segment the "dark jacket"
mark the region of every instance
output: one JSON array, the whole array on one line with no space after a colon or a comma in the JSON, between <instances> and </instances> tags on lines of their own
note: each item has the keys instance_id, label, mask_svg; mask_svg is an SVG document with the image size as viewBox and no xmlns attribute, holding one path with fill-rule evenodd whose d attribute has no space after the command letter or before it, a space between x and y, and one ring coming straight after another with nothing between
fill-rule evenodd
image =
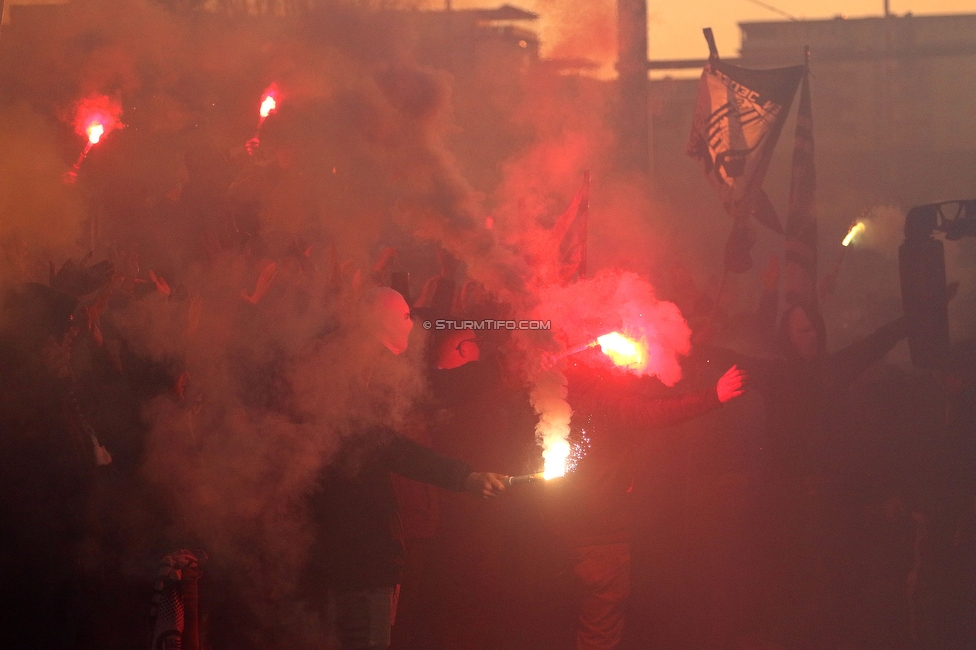
<instances>
[{"instance_id":1,"label":"dark jacket","mask_svg":"<svg viewBox=\"0 0 976 650\"><path fill-rule=\"evenodd\" d=\"M325 469L310 504L316 530L310 561L309 577L314 591L321 588L356 589L393 586L399 583L404 557L404 546L397 501L390 473L453 491L461 491L471 470L467 464L443 456L388 429L376 428L345 438L332 462Z\"/></svg>"},{"instance_id":2,"label":"dark jacket","mask_svg":"<svg viewBox=\"0 0 976 650\"><path fill-rule=\"evenodd\" d=\"M754 385L764 398L767 424L762 444L762 470L768 478L775 480L792 480L803 476L844 474L854 470L853 421L848 393L851 386L866 369L881 359L907 332L906 319L900 318L884 326L865 338L841 350L814 361L806 361L796 358L765 359L750 357L724 350L699 346L697 351L705 360L727 364L736 363L749 373Z\"/></svg>"},{"instance_id":3,"label":"dark jacket","mask_svg":"<svg viewBox=\"0 0 976 650\"><path fill-rule=\"evenodd\" d=\"M720 403L715 388L669 397L659 396L659 384L647 377L640 378L628 372L601 369L578 362L565 372L569 381L568 400L572 408L571 442L578 451L578 462L562 485L564 533L569 544L580 546L628 542L631 535L631 490L636 470L636 443L648 430L666 427L687 421L718 407Z\"/></svg>"}]
</instances>

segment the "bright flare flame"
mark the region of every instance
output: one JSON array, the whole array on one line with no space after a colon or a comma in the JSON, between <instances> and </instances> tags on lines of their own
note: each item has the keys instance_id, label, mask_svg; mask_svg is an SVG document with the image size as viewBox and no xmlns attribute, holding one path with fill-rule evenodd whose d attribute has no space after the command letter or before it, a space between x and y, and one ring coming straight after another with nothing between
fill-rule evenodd
<instances>
[{"instance_id":1,"label":"bright flare flame","mask_svg":"<svg viewBox=\"0 0 976 650\"><path fill-rule=\"evenodd\" d=\"M643 367L646 356L646 351L640 343L618 332L613 332L596 338L603 353L610 357L614 364L621 367L638 368Z\"/></svg>"},{"instance_id":2,"label":"bright flare flame","mask_svg":"<svg viewBox=\"0 0 976 650\"><path fill-rule=\"evenodd\" d=\"M266 118L271 114L275 112L277 107L277 103L275 97L271 94L266 94L262 101L260 108L260 115L262 119Z\"/></svg>"},{"instance_id":3,"label":"bright flare flame","mask_svg":"<svg viewBox=\"0 0 976 650\"><path fill-rule=\"evenodd\" d=\"M88 140L91 145L97 144L105 132L105 127L101 124L96 122L88 126L86 130L88 135Z\"/></svg>"},{"instance_id":4,"label":"bright flare flame","mask_svg":"<svg viewBox=\"0 0 976 650\"><path fill-rule=\"evenodd\" d=\"M845 237L842 243L843 247L848 247L852 242L857 235L863 232L867 228L863 222L856 222L851 228Z\"/></svg>"},{"instance_id":5,"label":"bright flare flame","mask_svg":"<svg viewBox=\"0 0 976 650\"><path fill-rule=\"evenodd\" d=\"M565 475L567 470L567 462L571 452L571 447L568 441L564 439L557 439L552 441L543 451L544 467L543 474L543 478L547 480Z\"/></svg>"}]
</instances>

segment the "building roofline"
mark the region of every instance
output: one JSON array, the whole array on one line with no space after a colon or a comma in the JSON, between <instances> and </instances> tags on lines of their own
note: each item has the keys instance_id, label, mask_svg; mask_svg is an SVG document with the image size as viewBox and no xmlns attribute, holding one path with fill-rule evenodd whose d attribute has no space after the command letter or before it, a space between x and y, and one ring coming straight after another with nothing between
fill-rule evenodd
<instances>
[{"instance_id":1,"label":"building roofline","mask_svg":"<svg viewBox=\"0 0 976 650\"><path fill-rule=\"evenodd\" d=\"M491 9L483 8L448 9L426 10L420 13L433 14L452 14L464 17L470 17L478 20L495 21L534 21L539 19L541 15L508 4L504 4L496 8Z\"/></svg>"},{"instance_id":2,"label":"building roofline","mask_svg":"<svg viewBox=\"0 0 976 650\"><path fill-rule=\"evenodd\" d=\"M852 17L836 16L829 18L786 20L746 21L737 23L740 28L751 26L806 24L846 22L856 22L902 20L925 21L966 18L976 20L976 13L941 14L915 14L909 13L899 16L893 14L889 16L864 16Z\"/></svg>"}]
</instances>

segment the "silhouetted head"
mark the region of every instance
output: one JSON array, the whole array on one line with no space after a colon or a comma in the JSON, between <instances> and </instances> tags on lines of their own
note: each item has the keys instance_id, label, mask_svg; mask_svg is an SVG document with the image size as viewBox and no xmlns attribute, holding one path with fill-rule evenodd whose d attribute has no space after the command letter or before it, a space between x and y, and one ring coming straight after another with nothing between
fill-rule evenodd
<instances>
[{"instance_id":1,"label":"silhouetted head","mask_svg":"<svg viewBox=\"0 0 976 650\"><path fill-rule=\"evenodd\" d=\"M817 309L809 305L799 304L786 310L782 317L779 330L779 342L782 353L789 358L812 361L826 353L826 337L825 324Z\"/></svg>"}]
</instances>

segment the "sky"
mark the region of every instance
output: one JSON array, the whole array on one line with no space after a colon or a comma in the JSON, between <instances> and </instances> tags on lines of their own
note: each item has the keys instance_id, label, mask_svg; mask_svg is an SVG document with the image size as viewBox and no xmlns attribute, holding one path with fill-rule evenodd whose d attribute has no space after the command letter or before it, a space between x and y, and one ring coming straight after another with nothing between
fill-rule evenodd
<instances>
[{"instance_id":1,"label":"sky","mask_svg":"<svg viewBox=\"0 0 976 650\"><path fill-rule=\"evenodd\" d=\"M738 22L770 20L786 20L782 16L746 0L649 0L649 58L657 59L706 58L707 48L701 30L705 27L713 27L720 53L729 56L737 55L740 45ZM615 0L452 0L455 8L496 6L507 3L539 13L543 16L537 27L543 42L543 56L585 56L602 61L612 61L615 48ZM759 0L801 19L818 19L831 18L842 14L850 18L882 15L884 0ZM976 13L976 0L890 0L891 13L902 15L908 12L915 14ZM432 6L444 5L436 0L429 0Z\"/></svg>"}]
</instances>

